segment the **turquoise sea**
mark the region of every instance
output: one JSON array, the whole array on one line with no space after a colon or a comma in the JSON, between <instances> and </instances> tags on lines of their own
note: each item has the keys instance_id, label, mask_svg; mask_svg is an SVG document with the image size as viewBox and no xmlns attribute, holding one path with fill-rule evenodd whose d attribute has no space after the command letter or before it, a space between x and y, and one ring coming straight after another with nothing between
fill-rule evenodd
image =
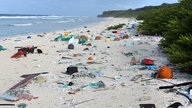
<instances>
[{"instance_id":1,"label":"turquoise sea","mask_svg":"<svg viewBox=\"0 0 192 108\"><path fill-rule=\"evenodd\" d=\"M54 31L65 30L83 26L90 24L99 22L105 20L105 19L94 17L82 17L64 16L0 16L0 38L5 37L9 37L19 35L24 35L36 33L52 32Z\"/></svg>"}]
</instances>

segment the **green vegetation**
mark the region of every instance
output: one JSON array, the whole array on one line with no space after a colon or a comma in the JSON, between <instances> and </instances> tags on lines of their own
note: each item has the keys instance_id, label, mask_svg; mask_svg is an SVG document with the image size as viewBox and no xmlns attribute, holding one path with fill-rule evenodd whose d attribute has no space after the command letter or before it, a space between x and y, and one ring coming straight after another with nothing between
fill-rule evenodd
<instances>
[{"instance_id":1,"label":"green vegetation","mask_svg":"<svg viewBox=\"0 0 192 108\"><path fill-rule=\"evenodd\" d=\"M102 15L98 15L98 17L135 17L140 20L141 20L145 21L139 26L139 30L141 30L146 34L152 35L157 34L162 36L163 38L160 42L160 46L164 49L169 58L170 62L175 63L177 67L182 69L185 71L192 73L192 28L191 30L192 22L192 0L179 0L179 3L175 4L163 4L160 6L149 6L142 8L134 10L129 9L129 10L112 11L108 11L104 12L103 13Z\"/></svg>"},{"instance_id":2,"label":"green vegetation","mask_svg":"<svg viewBox=\"0 0 192 108\"><path fill-rule=\"evenodd\" d=\"M113 30L111 29L117 30L115 29L121 28L125 25L127 24L122 23L124 24L120 24L112 26L107 27L107 30Z\"/></svg>"},{"instance_id":3,"label":"green vegetation","mask_svg":"<svg viewBox=\"0 0 192 108\"><path fill-rule=\"evenodd\" d=\"M97 16L100 17L119 17L123 18L132 17L139 17L137 18L142 19L142 16L138 16L144 14L147 12L149 13L163 7L169 7L173 5L177 5L175 4L164 4L166 3L163 4L159 6L147 6L142 8L134 9L136 10L131 9L125 10L117 10L109 11L105 11L100 15Z\"/></svg>"},{"instance_id":4,"label":"green vegetation","mask_svg":"<svg viewBox=\"0 0 192 108\"><path fill-rule=\"evenodd\" d=\"M181 35L177 41L172 44L168 47L167 46L166 50L168 53L170 57L170 61L172 61L172 62L177 64L177 66L182 68L187 71L191 71L192 69L192 54L191 56L192 52L192 35L190 34L188 35Z\"/></svg>"},{"instance_id":5,"label":"green vegetation","mask_svg":"<svg viewBox=\"0 0 192 108\"><path fill-rule=\"evenodd\" d=\"M192 23L192 0L180 0L180 4L169 6L171 7L166 7L160 8L150 13L139 14L141 15L138 16L144 20L144 21L142 26L140 27L145 33L150 34L159 34L163 36L163 38L160 43L160 46L163 47L169 57L169 60L173 63L175 63L177 67L184 69L185 71L192 72L192 31L191 27Z\"/></svg>"},{"instance_id":6,"label":"green vegetation","mask_svg":"<svg viewBox=\"0 0 192 108\"><path fill-rule=\"evenodd\" d=\"M135 17L140 20L141 20L145 21L139 26L139 30L143 30L144 34L155 35L160 35L164 38L160 41L160 46L164 49L169 58L170 62L175 63L177 67L182 69L185 71L192 73L192 28L191 30L192 22L192 0L179 0L179 3L175 4L163 4L160 6L147 6L143 8L132 10L131 9L127 10L113 11L109 11L103 12L103 14L102 15L98 15L98 17Z\"/></svg>"}]
</instances>

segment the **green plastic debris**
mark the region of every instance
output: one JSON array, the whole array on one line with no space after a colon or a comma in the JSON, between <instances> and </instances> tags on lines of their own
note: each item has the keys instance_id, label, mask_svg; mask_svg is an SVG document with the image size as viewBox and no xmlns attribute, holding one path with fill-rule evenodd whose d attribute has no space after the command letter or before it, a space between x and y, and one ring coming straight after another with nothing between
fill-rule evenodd
<instances>
[{"instance_id":1,"label":"green plastic debris","mask_svg":"<svg viewBox=\"0 0 192 108\"><path fill-rule=\"evenodd\" d=\"M66 84L64 84L60 87L64 88L68 88L68 85Z\"/></svg>"},{"instance_id":2,"label":"green plastic debris","mask_svg":"<svg viewBox=\"0 0 192 108\"><path fill-rule=\"evenodd\" d=\"M94 83L93 82L87 85L82 85L81 88L84 88L88 86L93 88L97 88L95 89L100 88L104 88L105 86L105 85L103 81L99 81Z\"/></svg>"},{"instance_id":3,"label":"green plastic debris","mask_svg":"<svg viewBox=\"0 0 192 108\"><path fill-rule=\"evenodd\" d=\"M88 71L93 72L97 71L97 69L95 68L88 68Z\"/></svg>"},{"instance_id":4,"label":"green plastic debris","mask_svg":"<svg viewBox=\"0 0 192 108\"><path fill-rule=\"evenodd\" d=\"M102 66L98 67L98 70L102 70L107 69L107 66Z\"/></svg>"},{"instance_id":5,"label":"green plastic debris","mask_svg":"<svg viewBox=\"0 0 192 108\"><path fill-rule=\"evenodd\" d=\"M26 108L27 106L27 104L23 103L19 103L21 104L18 104L16 108Z\"/></svg>"},{"instance_id":6,"label":"green plastic debris","mask_svg":"<svg viewBox=\"0 0 192 108\"><path fill-rule=\"evenodd\" d=\"M0 46L0 51L7 50L5 47L4 49L2 45L1 45Z\"/></svg>"},{"instance_id":7,"label":"green plastic debris","mask_svg":"<svg viewBox=\"0 0 192 108\"><path fill-rule=\"evenodd\" d=\"M133 56L133 53L129 53L131 52L127 53L124 53L124 55L128 57Z\"/></svg>"},{"instance_id":8,"label":"green plastic debris","mask_svg":"<svg viewBox=\"0 0 192 108\"><path fill-rule=\"evenodd\" d=\"M78 66L82 66L84 64L80 62L80 63L75 64Z\"/></svg>"},{"instance_id":9,"label":"green plastic debris","mask_svg":"<svg viewBox=\"0 0 192 108\"><path fill-rule=\"evenodd\" d=\"M99 82L91 83L89 85L90 87L95 88L101 88L105 87L105 83L104 85L103 81L97 81Z\"/></svg>"},{"instance_id":10,"label":"green plastic debris","mask_svg":"<svg viewBox=\"0 0 192 108\"><path fill-rule=\"evenodd\" d=\"M53 40L56 41L68 41L74 36L71 35L69 36L65 36L61 35L57 37Z\"/></svg>"},{"instance_id":11,"label":"green plastic debris","mask_svg":"<svg viewBox=\"0 0 192 108\"><path fill-rule=\"evenodd\" d=\"M63 82L60 82L56 84L60 84L59 87L62 88L68 88L68 85L67 84Z\"/></svg>"},{"instance_id":12,"label":"green plastic debris","mask_svg":"<svg viewBox=\"0 0 192 108\"><path fill-rule=\"evenodd\" d=\"M97 48L96 44L95 46L94 44L93 48Z\"/></svg>"},{"instance_id":13,"label":"green plastic debris","mask_svg":"<svg viewBox=\"0 0 192 108\"><path fill-rule=\"evenodd\" d=\"M79 44L83 44L87 43L87 40L81 39L80 39L78 43Z\"/></svg>"}]
</instances>

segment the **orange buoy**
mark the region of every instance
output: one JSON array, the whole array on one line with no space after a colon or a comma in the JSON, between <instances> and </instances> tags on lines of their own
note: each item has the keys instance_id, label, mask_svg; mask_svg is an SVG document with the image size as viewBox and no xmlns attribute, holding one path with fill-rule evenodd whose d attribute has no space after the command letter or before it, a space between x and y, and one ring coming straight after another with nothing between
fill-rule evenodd
<instances>
[{"instance_id":1,"label":"orange buoy","mask_svg":"<svg viewBox=\"0 0 192 108\"><path fill-rule=\"evenodd\" d=\"M157 73L155 77L158 78L167 79L171 79L173 76L172 70L167 66L164 66L160 68Z\"/></svg>"}]
</instances>

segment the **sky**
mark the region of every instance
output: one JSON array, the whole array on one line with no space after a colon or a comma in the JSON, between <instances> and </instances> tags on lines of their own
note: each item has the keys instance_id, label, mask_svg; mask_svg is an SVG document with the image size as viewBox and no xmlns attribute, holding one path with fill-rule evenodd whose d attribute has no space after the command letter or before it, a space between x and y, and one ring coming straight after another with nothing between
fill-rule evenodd
<instances>
[{"instance_id":1,"label":"sky","mask_svg":"<svg viewBox=\"0 0 192 108\"><path fill-rule=\"evenodd\" d=\"M112 10L124 10L140 8L146 6L155 6L160 5L163 3L178 3L178 0L0 0L0 14L21 14L50 15L55 15L74 16L97 16L98 14L102 14L103 11Z\"/></svg>"}]
</instances>

